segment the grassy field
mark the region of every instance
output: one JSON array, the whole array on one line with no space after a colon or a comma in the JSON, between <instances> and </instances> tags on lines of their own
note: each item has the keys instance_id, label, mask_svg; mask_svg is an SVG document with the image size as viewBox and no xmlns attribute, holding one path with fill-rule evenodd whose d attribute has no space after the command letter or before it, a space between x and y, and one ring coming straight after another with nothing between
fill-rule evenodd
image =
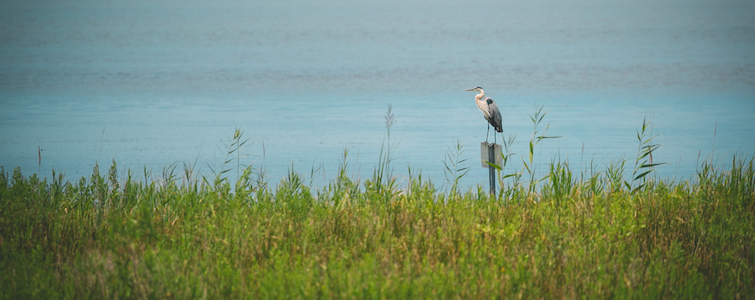
<instances>
[{"instance_id":1,"label":"grassy field","mask_svg":"<svg viewBox=\"0 0 755 300\"><path fill-rule=\"evenodd\" d=\"M448 156L449 179L443 188L410 173L404 181L397 181L390 168L390 147L386 148L370 179L348 178L348 156L345 151L338 176L322 187L309 186L304 176L292 170L274 189L269 187L262 170L243 167L232 185L225 167L212 178L197 176L190 170L178 175L169 167L157 180L147 173L137 178L130 171L118 172L115 162L103 177L96 168L92 176L73 183L56 174L50 181L25 176L18 170L0 172L0 294L4 298L307 298L469 298L678 298L755 299L755 171L752 158L735 158L725 163L702 162L695 177L681 182L652 179L652 141L638 130L640 146L631 179L622 177L625 161L618 161L602 171L572 173L566 162L553 162L546 176L527 181L528 170L499 176L505 188L494 197L483 189L461 190L454 184L465 171L455 159L462 146ZM233 139L226 162L233 163L243 143L238 132ZM545 135L533 135L535 144Z\"/></svg>"}]
</instances>

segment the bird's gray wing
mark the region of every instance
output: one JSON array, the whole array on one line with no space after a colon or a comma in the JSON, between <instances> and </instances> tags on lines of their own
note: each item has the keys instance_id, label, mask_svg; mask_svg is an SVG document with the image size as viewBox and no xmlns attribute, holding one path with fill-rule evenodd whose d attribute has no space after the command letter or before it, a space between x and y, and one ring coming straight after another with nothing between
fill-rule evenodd
<instances>
[{"instance_id":1,"label":"bird's gray wing","mask_svg":"<svg viewBox=\"0 0 755 300\"><path fill-rule=\"evenodd\" d=\"M491 99L487 99L488 109L490 115L490 119L488 120L495 128L497 132L501 132L503 131L502 126L502 116L498 107L496 103Z\"/></svg>"}]
</instances>

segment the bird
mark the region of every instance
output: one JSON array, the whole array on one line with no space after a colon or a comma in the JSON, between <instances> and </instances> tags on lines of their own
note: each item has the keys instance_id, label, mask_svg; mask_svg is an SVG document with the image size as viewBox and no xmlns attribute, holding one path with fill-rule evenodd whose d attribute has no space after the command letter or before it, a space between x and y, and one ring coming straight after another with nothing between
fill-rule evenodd
<instances>
[{"instance_id":1,"label":"bird","mask_svg":"<svg viewBox=\"0 0 755 300\"><path fill-rule=\"evenodd\" d=\"M489 97L485 97L485 92L482 87L477 87L465 90L468 91L479 92L475 97L475 102L478 108L483 114L484 118L488 121L488 130L486 136L486 142L487 144L489 133L490 126L491 124L498 133L503 132L502 123L502 117L499 109L495 102ZM494 134L494 145L496 141Z\"/></svg>"}]
</instances>

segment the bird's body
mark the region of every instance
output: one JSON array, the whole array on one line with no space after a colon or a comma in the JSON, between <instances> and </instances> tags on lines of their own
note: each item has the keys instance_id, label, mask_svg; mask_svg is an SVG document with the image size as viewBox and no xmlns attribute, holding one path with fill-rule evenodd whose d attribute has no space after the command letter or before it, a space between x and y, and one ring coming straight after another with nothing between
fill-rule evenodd
<instances>
[{"instance_id":1,"label":"bird's body","mask_svg":"<svg viewBox=\"0 0 755 300\"><path fill-rule=\"evenodd\" d=\"M485 97L485 92L480 86L475 88L466 90L467 91L475 91L479 93L475 97L475 102L478 108L483 114L484 118L489 122L488 130L489 134L489 126L492 125L497 132L503 132L502 123L502 116L498 107L494 101L489 97Z\"/></svg>"}]
</instances>

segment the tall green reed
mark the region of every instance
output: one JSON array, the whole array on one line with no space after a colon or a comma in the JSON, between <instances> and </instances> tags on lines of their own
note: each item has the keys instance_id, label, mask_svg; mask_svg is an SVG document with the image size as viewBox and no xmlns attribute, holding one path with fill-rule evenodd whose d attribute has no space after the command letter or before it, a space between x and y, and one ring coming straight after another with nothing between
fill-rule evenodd
<instances>
[{"instance_id":1,"label":"tall green reed","mask_svg":"<svg viewBox=\"0 0 755 300\"><path fill-rule=\"evenodd\" d=\"M653 152L657 150L662 144L654 144L653 141L658 135L652 135L653 124L652 120L645 117L642 124L641 128L637 130L638 150L633 169L631 183L625 181L626 187L634 194L646 185L648 175L654 171L654 167L665 164L667 162L655 163L653 161Z\"/></svg>"},{"instance_id":2,"label":"tall green reed","mask_svg":"<svg viewBox=\"0 0 755 300\"><path fill-rule=\"evenodd\" d=\"M446 183L449 187L448 192L450 194L456 194L459 182L459 180L465 176L471 169L467 166L463 166L467 160L466 158L462 158L465 151L464 146L458 139L454 148L453 149L449 148L446 152L445 158L443 162L444 166L444 175Z\"/></svg>"},{"instance_id":3,"label":"tall green reed","mask_svg":"<svg viewBox=\"0 0 755 300\"><path fill-rule=\"evenodd\" d=\"M505 199L511 199L514 191L516 191L521 184L520 180L523 173L523 169L517 173L516 171L506 174L507 166L509 163L511 158L516 154L513 150L513 144L517 135L514 133L510 133L508 138L502 137L502 142L503 150L501 154L502 160L501 159L502 165L500 166L493 164L490 165L497 169L498 181L500 187L499 196ZM511 178L511 182L508 189L506 187L505 180Z\"/></svg>"},{"instance_id":4,"label":"tall green reed","mask_svg":"<svg viewBox=\"0 0 755 300\"><path fill-rule=\"evenodd\" d=\"M394 161L391 150L397 148L400 141L393 143L391 139L391 127L396 124L396 119L392 111L392 105L389 103L387 111L384 117L385 121L386 135L381 146L378 163L378 165L374 168L372 177L363 183L367 192L375 194L384 203L389 203L396 193L398 185L397 178L393 173L393 169L390 164Z\"/></svg>"},{"instance_id":5,"label":"tall green reed","mask_svg":"<svg viewBox=\"0 0 755 300\"><path fill-rule=\"evenodd\" d=\"M235 161L236 179L239 180L242 171L241 164L241 159L248 157L249 155L241 152L249 141L250 140L243 137L243 132L240 128L236 128L233 135L229 139L224 152L224 157L219 166L214 169L211 165L207 165L215 176L211 184L204 176L203 179L206 184L210 184L217 189L221 188L223 183L229 179L224 175L234 169L230 164Z\"/></svg>"},{"instance_id":6,"label":"tall green reed","mask_svg":"<svg viewBox=\"0 0 755 300\"><path fill-rule=\"evenodd\" d=\"M534 114L529 116L530 119L533 125L532 135L528 144L528 155L526 161L523 156L522 159L523 165L529 175L528 192L536 192L537 184L548 178L548 174L540 178L536 178L536 172L537 168L534 159L535 148L543 139L549 139L560 138L560 136L546 136L548 129L552 126L549 124L540 132L540 126L548 111L543 112L544 106L539 106L535 105L535 110Z\"/></svg>"}]
</instances>

